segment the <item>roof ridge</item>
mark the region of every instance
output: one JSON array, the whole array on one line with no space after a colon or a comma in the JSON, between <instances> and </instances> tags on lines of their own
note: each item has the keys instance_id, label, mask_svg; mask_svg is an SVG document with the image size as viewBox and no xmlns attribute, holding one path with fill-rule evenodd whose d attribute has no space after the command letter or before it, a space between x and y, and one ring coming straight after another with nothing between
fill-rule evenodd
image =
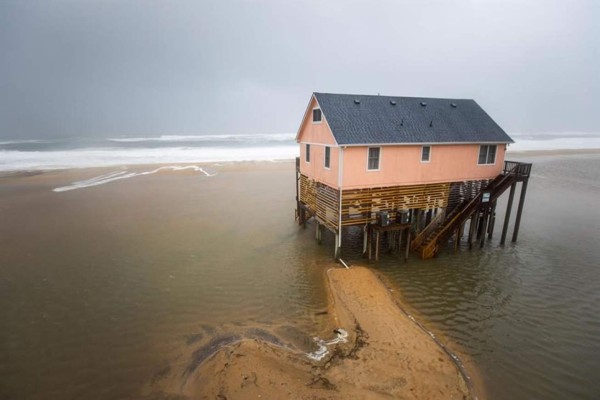
<instances>
[{"instance_id":1,"label":"roof ridge","mask_svg":"<svg viewBox=\"0 0 600 400\"><path fill-rule=\"evenodd\" d=\"M407 96L387 95L383 95L375 94L377 95L367 94L363 94L341 93L319 92L313 92L314 95L326 95L355 97L359 96L360 97L391 98L400 99L400 98L404 99L427 100L436 100L469 101L475 101L474 99L468 98L458 98L436 97L427 97Z\"/></svg>"},{"instance_id":2,"label":"roof ridge","mask_svg":"<svg viewBox=\"0 0 600 400\"><path fill-rule=\"evenodd\" d=\"M337 144L348 145L362 143L382 144L391 143L496 143L509 143L514 142L502 129L481 107L474 99L459 99L366 95L338 94L314 92L313 96L319 105Z\"/></svg>"}]
</instances>

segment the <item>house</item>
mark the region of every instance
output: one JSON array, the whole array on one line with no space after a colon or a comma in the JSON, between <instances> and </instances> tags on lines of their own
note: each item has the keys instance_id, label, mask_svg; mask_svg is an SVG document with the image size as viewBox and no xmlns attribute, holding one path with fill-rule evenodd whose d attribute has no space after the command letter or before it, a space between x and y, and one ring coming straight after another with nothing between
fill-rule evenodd
<instances>
[{"instance_id":1,"label":"house","mask_svg":"<svg viewBox=\"0 0 600 400\"><path fill-rule=\"evenodd\" d=\"M407 246L419 249L423 257L435 255L444 239L443 235L428 249L423 248L427 236L442 227L464 207L483 193L495 179L508 174L504 160L507 147L513 141L502 129L474 100L318 93L313 92L296 137L300 147L300 156L297 161L298 196L297 213L302 225L313 216L317 222L317 233L322 226L336 234L336 256L341 245L343 228L349 226L377 227L377 214L383 212L393 220L401 214L409 214L400 228L413 235L413 240L406 239ZM519 165L519 170L512 171L513 180L502 182L501 192L518 181L524 182L529 173L526 166ZM467 215L462 214L459 226L452 226L455 234L462 233L466 219L482 218L480 207L470 208ZM500 194L497 189L493 194L492 207ZM491 208L486 218L487 226L492 214Z\"/></svg>"}]
</instances>

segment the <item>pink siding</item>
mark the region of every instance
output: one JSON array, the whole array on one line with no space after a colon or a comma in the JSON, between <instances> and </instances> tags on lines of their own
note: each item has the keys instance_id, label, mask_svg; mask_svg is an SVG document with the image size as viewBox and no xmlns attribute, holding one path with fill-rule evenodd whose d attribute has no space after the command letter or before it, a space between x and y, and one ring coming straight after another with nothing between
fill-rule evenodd
<instances>
[{"instance_id":1,"label":"pink siding","mask_svg":"<svg viewBox=\"0 0 600 400\"><path fill-rule=\"evenodd\" d=\"M343 152L343 188L348 190L352 188L418 184L494 178L502 171L504 161L505 145L501 144L497 146L496 161L494 165L477 165L480 145L431 145L430 163L421 163L421 146L381 146L380 167L379 171L367 171L367 147L346 147Z\"/></svg>"},{"instance_id":2,"label":"pink siding","mask_svg":"<svg viewBox=\"0 0 600 400\"><path fill-rule=\"evenodd\" d=\"M305 120L302 123L297 140L298 142L327 144L332 145L336 145L336 143L324 114L322 114L322 123L312 123L312 109L318 106L318 105L314 96L311 100Z\"/></svg>"},{"instance_id":3,"label":"pink siding","mask_svg":"<svg viewBox=\"0 0 600 400\"><path fill-rule=\"evenodd\" d=\"M311 144L310 155L310 163L306 163L305 144L300 144L300 154L301 158L300 165L300 169L301 173L311 178L338 189L338 171L339 153L337 147L331 147L330 162L330 169L324 169L324 163L325 145L321 145Z\"/></svg>"},{"instance_id":4,"label":"pink siding","mask_svg":"<svg viewBox=\"0 0 600 400\"><path fill-rule=\"evenodd\" d=\"M312 123L312 109L318 105L313 97L309 106L308 111L300 129L297 140L300 144L300 170L302 174L333 187L338 188L338 172L339 152L334 138L323 114L321 123ZM331 147L330 160L330 169L324 169L324 157L326 144ZM306 143L310 144L310 162L306 163Z\"/></svg>"}]
</instances>

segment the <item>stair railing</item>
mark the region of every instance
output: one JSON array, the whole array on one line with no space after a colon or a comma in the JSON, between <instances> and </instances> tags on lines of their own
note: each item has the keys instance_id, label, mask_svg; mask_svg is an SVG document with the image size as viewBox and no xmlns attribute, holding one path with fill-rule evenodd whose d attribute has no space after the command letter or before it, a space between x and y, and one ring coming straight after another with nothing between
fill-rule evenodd
<instances>
[{"instance_id":1,"label":"stair railing","mask_svg":"<svg viewBox=\"0 0 600 400\"><path fill-rule=\"evenodd\" d=\"M440 213L420 232L417 235L411 242L411 250L416 250L421 244L426 237L430 234L439 226L443 219L444 213Z\"/></svg>"},{"instance_id":2,"label":"stair railing","mask_svg":"<svg viewBox=\"0 0 600 400\"><path fill-rule=\"evenodd\" d=\"M499 180L494 179L485 189L481 191L459 212L437 233L432 241L423 249L422 258L428 258L433 256L439 240L444 237L449 237L456 227L470 216L474 210L480 203L484 192L493 189L501 187L511 179L514 179L519 165L515 165L507 172L505 172Z\"/></svg>"}]
</instances>

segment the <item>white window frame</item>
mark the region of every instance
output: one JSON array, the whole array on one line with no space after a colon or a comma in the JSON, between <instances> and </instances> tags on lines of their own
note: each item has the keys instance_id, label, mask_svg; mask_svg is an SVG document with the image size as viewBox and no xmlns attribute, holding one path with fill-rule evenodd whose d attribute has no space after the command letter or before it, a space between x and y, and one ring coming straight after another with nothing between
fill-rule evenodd
<instances>
[{"instance_id":1,"label":"white window frame","mask_svg":"<svg viewBox=\"0 0 600 400\"><path fill-rule=\"evenodd\" d=\"M328 170L330 169L331 163L331 147L329 146L324 146L324 168ZM327 152L329 149L329 166L327 166Z\"/></svg>"},{"instance_id":2,"label":"white window frame","mask_svg":"<svg viewBox=\"0 0 600 400\"><path fill-rule=\"evenodd\" d=\"M321 124L323 121L323 114L321 109L319 108L321 107L315 107L312 109L311 116L312 124ZM315 110L319 110L321 113L321 119L318 121L314 121L314 112Z\"/></svg>"},{"instance_id":3,"label":"white window frame","mask_svg":"<svg viewBox=\"0 0 600 400\"><path fill-rule=\"evenodd\" d=\"M309 143L305 143L305 160L303 160L307 163L310 163L311 149L311 145Z\"/></svg>"},{"instance_id":4,"label":"white window frame","mask_svg":"<svg viewBox=\"0 0 600 400\"><path fill-rule=\"evenodd\" d=\"M498 145L496 144L483 144L479 146L477 157L477 165L480 166L492 166L496 165L496 163L498 152ZM483 146L487 147L486 156L486 162L484 163L480 163L479 161L479 157ZM487 160L489 156L489 148L491 147L495 147L494 159L494 163L488 163Z\"/></svg>"},{"instance_id":5,"label":"white window frame","mask_svg":"<svg viewBox=\"0 0 600 400\"><path fill-rule=\"evenodd\" d=\"M421 163L430 163L431 159L431 154L432 146L430 145L422 145L421 148ZM428 158L427 160L423 160L423 152L425 147L429 148Z\"/></svg>"},{"instance_id":6,"label":"white window frame","mask_svg":"<svg viewBox=\"0 0 600 400\"><path fill-rule=\"evenodd\" d=\"M366 168L367 172L374 172L379 171L381 170L382 152L382 147L380 146L369 146L367 147L366 158ZM379 149L378 163L378 167L377 169L373 169L369 168L369 157L370 149L374 148L372 149L376 148Z\"/></svg>"}]
</instances>

